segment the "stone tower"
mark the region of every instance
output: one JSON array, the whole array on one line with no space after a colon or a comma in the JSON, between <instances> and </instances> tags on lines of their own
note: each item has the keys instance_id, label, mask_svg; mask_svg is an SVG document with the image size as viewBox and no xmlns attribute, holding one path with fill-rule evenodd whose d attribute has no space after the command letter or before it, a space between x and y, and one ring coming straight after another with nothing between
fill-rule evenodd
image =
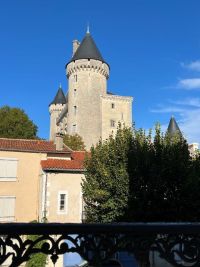
<instances>
[{"instance_id":1,"label":"stone tower","mask_svg":"<svg viewBox=\"0 0 200 267\"><path fill-rule=\"evenodd\" d=\"M66 74L69 81L68 84L68 107L67 132L70 134L78 133L80 136L84 137L84 141L87 147L90 144L95 144L100 138L102 129L101 120L101 112L100 97L106 95L107 89L107 80L109 76L109 67L101 55L92 37L88 31L85 37L78 47L69 63L66 66Z\"/></svg>"},{"instance_id":2,"label":"stone tower","mask_svg":"<svg viewBox=\"0 0 200 267\"><path fill-rule=\"evenodd\" d=\"M57 120L60 114L64 108L66 104L66 99L65 97L62 89L61 86L60 86L54 99L50 104L49 106L50 118L50 140L53 140L54 142L57 133L60 132L61 132L60 126L57 125Z\"/></svg>"},{"instance_id":3,"label":"stone tower","mask_svg":"<svg viewBox=\"0 0 200 267\"><path fill-rule=\"evenodd\" d=\"M50 139L54 140L56 131L62 130L71 135L77 133L82 137L87 149L98 142L101 137L104 141L111 134L115 134L119 122L128 126L132 126L132 97L126 97L117 95L107 92L107 80L109 77L109 66L103 58L88 30L85 36L81 43L77 40L73 40L73 55L70 61L66 65L66 73L68 80L68 92L65 99L65 104L63 99L64 95L62 92L61 100L58 101L54 99L50 107L51 119L51 127L55 127L55 129L51 129Z\"/></svg>"}]
</instances>

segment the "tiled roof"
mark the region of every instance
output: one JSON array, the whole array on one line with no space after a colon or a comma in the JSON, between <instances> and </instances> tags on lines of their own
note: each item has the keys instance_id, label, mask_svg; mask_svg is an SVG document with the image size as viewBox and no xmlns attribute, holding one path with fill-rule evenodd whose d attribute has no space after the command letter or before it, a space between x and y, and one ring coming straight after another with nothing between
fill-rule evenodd
<instances>
[{"instance_id":1,"label":"tiled roof","mask_svg":"<svg viewBox=\"0 0 200 267\"><path fill-rule=\"evenodd\" d=\"M73 151L71 155L72 159L75 160L84 161L84 160L86 156L87 155L90 153L83 151Z\"/></svg>"},{"instance_id":2,"label":"tiled roof","mask_svg":"<svg viewBox=\"0 0 200 267\"><path fill-rule=\"evenodd\" d=\"M79 160L71 159L73 160L55 159L46 159L48 160L43 160L41 161L41 165L43 170L58 170L79 171L84 171L84 164L83 166L84 160Z\"/></svg>"},{"instance_id":3,"label":"tiled roof","mask_svg":"<svg viewBox=\"0 0 200 267\"><path fill-rule=\"evenodd\" d=\"M53 141L38 140L18 139L0 138L0 151L20 151L37 153L41 152L48 153L71 153L71 152L68 148L64 146L62 151L60 151L56 150L56 147Z\"/></svg>"}]
</instances>

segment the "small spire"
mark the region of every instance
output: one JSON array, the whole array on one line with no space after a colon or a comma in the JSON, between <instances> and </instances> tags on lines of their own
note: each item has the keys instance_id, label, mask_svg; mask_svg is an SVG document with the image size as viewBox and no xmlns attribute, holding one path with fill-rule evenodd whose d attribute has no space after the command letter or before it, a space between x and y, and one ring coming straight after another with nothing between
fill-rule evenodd
<instances>
[{"instance_id":1,"label":"small spire","mask_svg":"<svg viewBox=\"0 0 200 267\"><path fill-rule=\"evenodd\" d=\"M59 88L62 89L62 86L60 81Z\"/></svg>"},{"instance_id":2,"label":"small spire","mask_svg":"<svg viewBox=\"0 0 200 267\"><path fill-rule=\"evenodd\" d=\"M90 32L89 21L87 25L87 29L86 33L89 34L90 34Z\"/></svg>"}]
</instances>

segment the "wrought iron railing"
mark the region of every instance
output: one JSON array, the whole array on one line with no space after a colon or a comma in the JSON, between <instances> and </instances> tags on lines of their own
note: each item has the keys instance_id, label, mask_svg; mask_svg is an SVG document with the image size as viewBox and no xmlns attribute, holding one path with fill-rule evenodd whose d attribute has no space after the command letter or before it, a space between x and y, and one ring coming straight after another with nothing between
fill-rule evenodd
<instances>
[{"instance_id":1,"label":"wrought iron railing","mask_svg":"<svg viewBox=\"0 0 200 267\"><path fill-rule=\"evenodd\" d=\"M200 223L127 223L105 224L61 224L49 223L45 224L25 223L6 223L0 225L0 267L8 258L11 260L10 267L18 266L29 260L31 255L41 252L49 256L55 264L59 256L69 252L77 252L83 259L87 261L89 266L108 266L109 259L113 258L120 251L127 251L133 254L140 266L150 266L149 255L154 252L173 266L182 266L193 267L200 266ZM34 241L28 239L28 235L39 235Z\"/></svg>"}]
</instances>

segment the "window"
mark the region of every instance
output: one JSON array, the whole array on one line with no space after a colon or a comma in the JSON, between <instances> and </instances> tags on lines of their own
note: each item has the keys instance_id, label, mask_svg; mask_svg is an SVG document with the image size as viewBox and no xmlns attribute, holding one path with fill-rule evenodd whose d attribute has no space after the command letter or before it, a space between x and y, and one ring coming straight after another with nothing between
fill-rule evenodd
<instances>
[{"instance_id":1,"label":"window","mask_svg":"<svg viewBox=\"0 0 200 267\"><path fill-rule=\"evenodd\" d=\"M110 120L110 125L111 127L115 127L115 121L114 120Z\"/></svg>"},{"instance_id":2,"label":"window","mask_svg":"<svg viewBox=\"0 0 200 267\"><path fill-rule=\"evenodd\" d=\"M78 89L74 89L74 98L76 96L77 90Z\"/></svg>"},{"instance_id":3,"label":"window","mask_svg":"<svg viewBox=\"0 0 200 267\"><path fill-rule=\"evenodd\" d=\"M74 75L74 81L77 82L77 75Z\"/></svg>"},{"instance_id":4,"label":"window","mask_svg":"<svg viewBox=\"0 0 200 267\"><path fill-rule=\"evenodd\" d=\"M77 111L77 106L75 106L73 107L74 111L74 115L76 115Z\"/></svg>"},{"instance_id":5,"label":"window","mask_svg":"<svg viewBox=\"0 0 200 267\"><path fill-rule=\"evenodd\" d=\"M59 191L58 196L58 214L66 214L67 212L67 192L65 191Z\"/></svg>"},{"instance_id":6,"label":"window","mask_svg":"<svg viewBox=\"0 0 200 267\"><path fill-rule=\"evenodd\" d=\"M115 104L113 103L111 103L111 108L114 109L115 108Z\"/></svg>"},{"instance_id":7,"label":"window","mask_svg":"<svg viewBox=\"0 0 200 267\"><path fill-rule=\"evenodd\" d=\"M16 181L17 175L17 163L19 161L15 158L0 158L0 181Z\"/></svg>"},{"instance_id":8,"label":"window","mask_svg":"<svg viewBox=\"0 0 200 267\"><path fill-rule=\"evenodd\" d=\"M15 199L17 199L13 196L0 196L0 222L11 222L15 220Z\"/></svg>"},{"instance_id":9,"label":"window","mask_svg":"<svg viewBox=\"0 0 200 267\"><path fill-rule=\"evenodd\" d=\"M73 124L72 127L72 132L75 133L76 133L76 124Z\"/></svg>"}]
</instances>

